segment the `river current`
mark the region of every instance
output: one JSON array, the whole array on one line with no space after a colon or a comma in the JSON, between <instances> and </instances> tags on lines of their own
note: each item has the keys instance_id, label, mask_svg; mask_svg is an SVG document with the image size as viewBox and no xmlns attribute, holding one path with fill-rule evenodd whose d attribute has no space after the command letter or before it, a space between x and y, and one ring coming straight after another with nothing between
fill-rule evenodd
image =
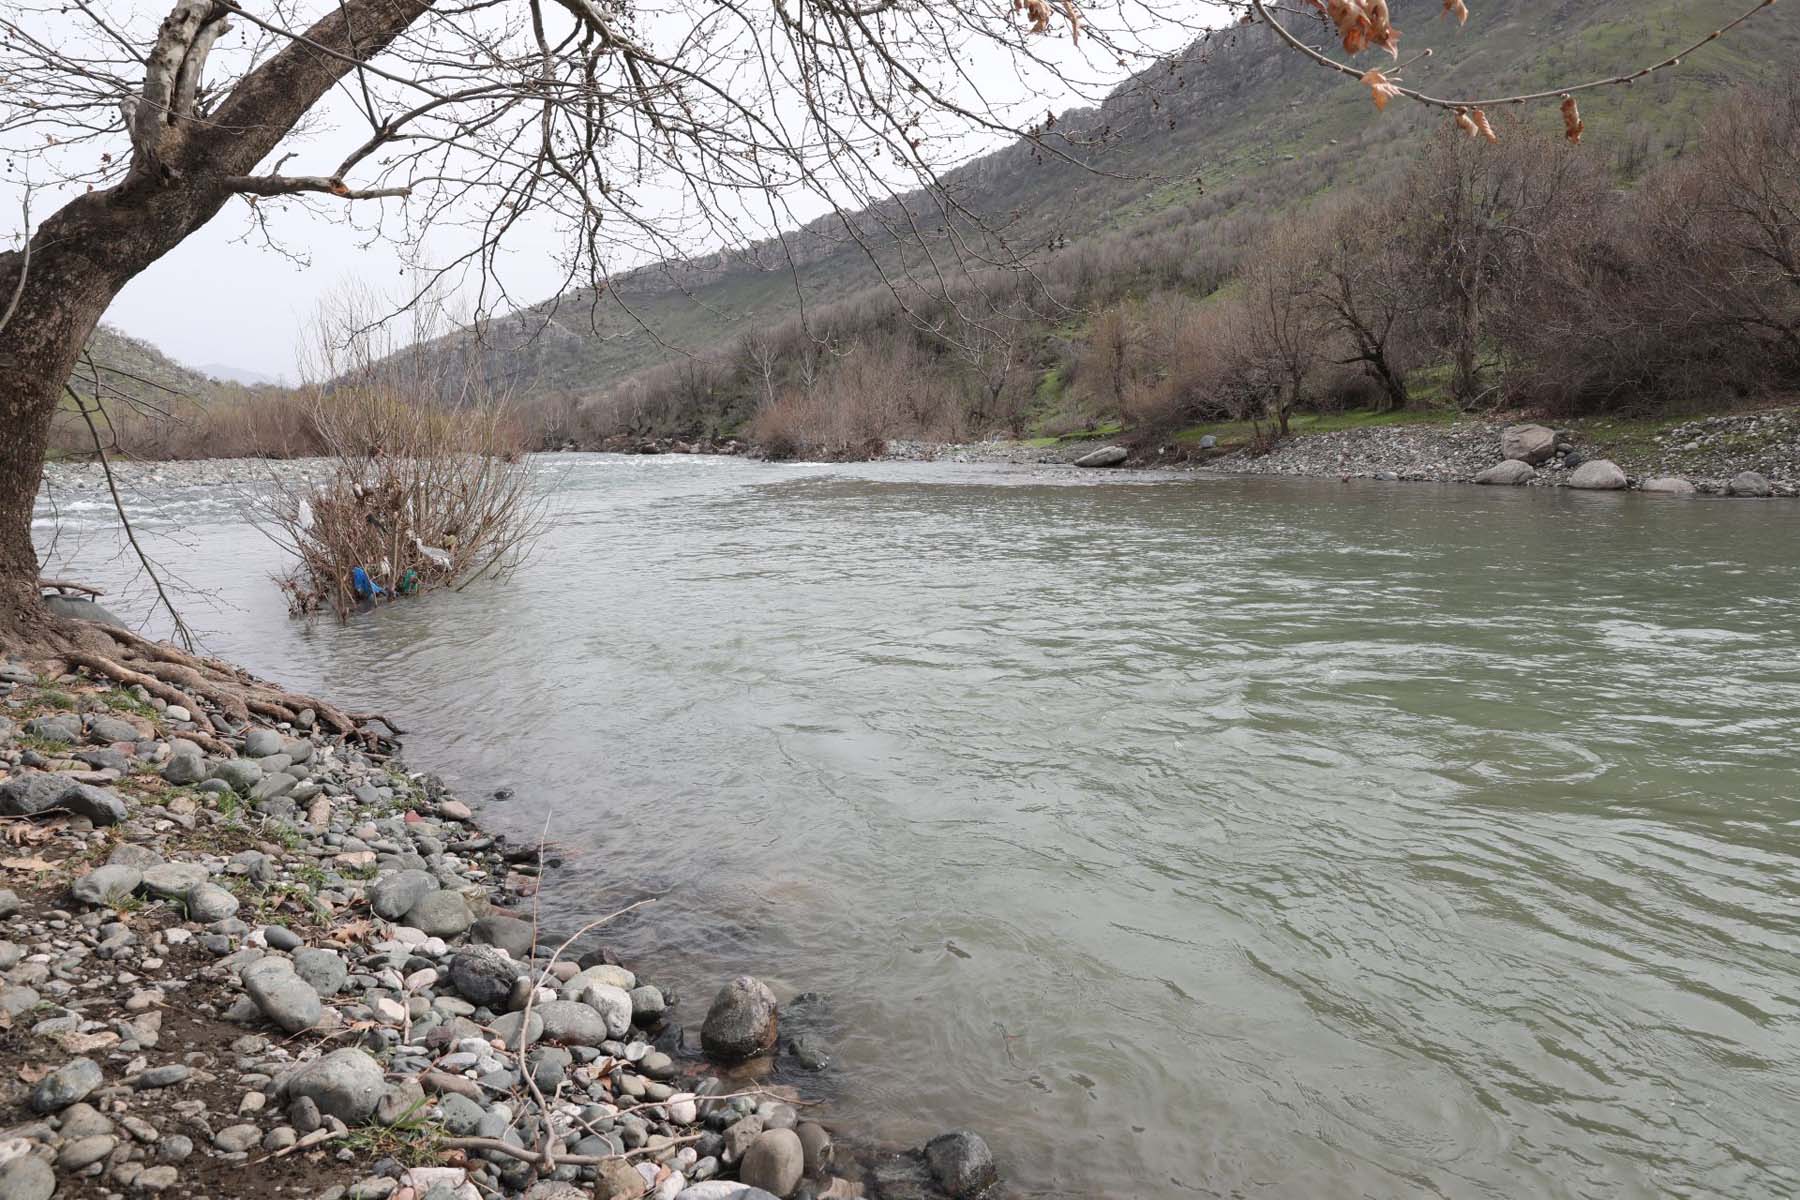
<instances>
[{"instance_id":1,"label":"river current","mask_svg":"<svg viewBox=\"0 0 1800 1200\"><path fill-rule=\"evenodd\" d=\"M489 828L534 841L546 823L565 865L545 884L545 914L567 927L643 894L660 896L612 937L678 989L691 1028L724 978L752 971L783 994L819 991L809 1027L833 1056L819 1084L845 1128L900 1145L961 1125L983 1132L1021 1195L1051 1197L1787 1197L1800 1184L1800 510L1784 503L1360 482L1174 477L927 464L775 465L701 457L554 456L537 464L556 520L524 572L337 623L291 621L271 580L280 556L241 516L237 488L193 484L186 468L131 469L129 492L147 541L180 580L208 649L265 675L387 712L410 730L406 755L473 797L514 789L478 812ZM38 528L55 570L109 586L111 606L135 621L151 611L92 477L56 487Z\"/></svg>"}]
</instances>

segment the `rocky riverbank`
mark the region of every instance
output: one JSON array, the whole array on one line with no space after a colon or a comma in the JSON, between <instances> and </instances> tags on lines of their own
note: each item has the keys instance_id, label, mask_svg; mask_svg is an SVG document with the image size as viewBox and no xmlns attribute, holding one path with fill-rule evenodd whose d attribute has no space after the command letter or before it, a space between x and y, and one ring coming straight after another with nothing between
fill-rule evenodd
<instances>
[{"instance_id":1,"label":"rocky riverbank","mask_svg":"<svg viewBox=\"0 0 1800 1200\"><path fill-rule=\"evenodd\" d=\"M1588 421L1558 427L1473 420L1380 425L1292 436L1264 454L1226 437L1157 442L1084 440L1045 446L1003 441L957 444L897 442L888 444L888 459L1066 466L1109 444L1127 449L1128 457L1112 466L1232 474L1454 483L1479 482L1581 487L1595 480L1613 480L1609 487L1680 492L1684 483L1695 493L1800 496L1800 408L1791 407L1652 425ZM1508 458L1507 432L1524 426L1543 431L1529 458ZM1504 461L1522 462L1530 471L1514 469L1484 480L1482 474ZM1582 465L1596 462L1614 463L1618 475L1597 468L1578 478Z\"/></svg>"},{"instance_id":2,"label":"rocky riverbank","mask_svg":"<svg viewBox=\"0 0 1800 1200\"><path fill-rule=\"evenodd\" d=\"M649 963L623 963L605 947L607 921L567 932L539 926L533 899L555 857L481 832L470 809L433 776L410 773L383 747L329 737L304 711L290 724L241 724L77 675L42 675L48 664L0 663L0 1096L0 1198L18 1200L58 1197L308 1197L317 1200L636 1200L1000 1196L991 1155L975 1134L949 1133L914 1151L874 1151L847 1135L803 1086L826 1063L817 1048L783 1039L778 998L751 976L703 985L705 1020L698 1033L683 1027L680 990Z\"/></svg>"}]
</instances>

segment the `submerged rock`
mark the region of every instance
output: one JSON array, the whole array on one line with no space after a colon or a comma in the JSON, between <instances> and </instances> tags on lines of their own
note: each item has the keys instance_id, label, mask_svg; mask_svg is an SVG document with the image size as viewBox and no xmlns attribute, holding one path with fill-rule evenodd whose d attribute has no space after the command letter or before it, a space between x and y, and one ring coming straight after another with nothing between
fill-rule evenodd
<instances>
[{"instance_id":1,"label":"submerged rock","mask_svg":"<svg viewBox=\"0 0 1800 1200\"><path fill-rule=\"evenodd\" d=\"M935 1136L925 1147L926 1160L938 1184L947 1194L960 1200L978 1196L997 1181L997 1172L988 1146L980 1136L968 1131L956 1131Z\"/></svg>"}]
</instances>

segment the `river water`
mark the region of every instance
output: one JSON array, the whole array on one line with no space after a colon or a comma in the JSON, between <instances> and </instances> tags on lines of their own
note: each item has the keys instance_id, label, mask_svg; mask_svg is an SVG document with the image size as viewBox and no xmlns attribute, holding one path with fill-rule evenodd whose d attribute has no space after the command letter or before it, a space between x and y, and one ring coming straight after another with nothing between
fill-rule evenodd
<instances>
[{"instance_id":1,"label":"river water","mask_svg":"<svg viewBox=\"0 0 1800 1200\"><path fill-rule=\"evenodd\" d=\"M680 988L691 1027L724 977L753 970L782 992L822 991L832 1110L849 1127L901 1145L957 1125L982 1130L1022 1195L1067 1197L1785 1197L1800 1193L1800 511L1785 504L1360 482L1167 478L938 465L779 466L713 458L561 456L541 464L557 521L524 574L335 624L291 622L268 576L281 564L222 489L140 478L133 499L160 555L211 604L192 613L214 651L268 675L382 709L409 728L408 757L473 792L517 789L480 813L489 826L531 840L546 822L567 863L545 888L545 910L568 926L641 894L662 897L614 938ZM102 583L128 581L94 489L61 488L59 554ZM143 613L141 586L117 603Z\"/></svg>"}]
</instances>

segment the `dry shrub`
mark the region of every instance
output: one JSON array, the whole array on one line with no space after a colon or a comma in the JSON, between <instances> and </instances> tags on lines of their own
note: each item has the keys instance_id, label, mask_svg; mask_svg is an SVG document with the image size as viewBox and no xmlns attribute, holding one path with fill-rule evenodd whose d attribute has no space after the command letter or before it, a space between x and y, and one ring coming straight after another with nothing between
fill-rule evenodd
<instances>
[{"instance_id":1,"label":"dry shrub","mask_svg":"<svg viewBox=\"0 0 1800 1200\"><path fill-rule=\"evenodd\" d=\"M792 385L777 391L774 400L761 404L748 426L750 436L767 457L797 457L803 454L829 458L856 458L880 455L886 442L898 438L961 441L967 432L964 392L908 334L898 333L857 344L835 362L811 389Z\"/></svg>"},{"instance_id":2,"label":"dry shrub","mask_svg":"<svg viewBox=\"0 0 1800 1200\"><path fill-rule=\"evenodd\" d=\"M367 332L366 308L352 303L338 311L332 330L321 335L330 381L313 387L309 403L311 422L331 461L330 475L321 483L277 478L257 511L262 528L297 561L279 581L297 614L329 609L343 619L362 601L353 582L360 567L389 599L509 571L519 565L544 526L545 500L532 489L523 433L502 398L478 392L465 375L450 388L449 365L416 348L395 353L383 337ZM353 330L345 344L330 339L341 327Z\"/></svg>"}]
</instances>

